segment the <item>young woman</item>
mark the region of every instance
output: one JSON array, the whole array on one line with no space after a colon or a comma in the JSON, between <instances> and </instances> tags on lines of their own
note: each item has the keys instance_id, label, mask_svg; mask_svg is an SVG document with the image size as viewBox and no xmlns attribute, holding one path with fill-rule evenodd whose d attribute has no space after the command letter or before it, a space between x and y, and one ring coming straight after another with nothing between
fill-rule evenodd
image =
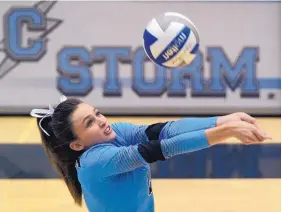
<instances>
[{"instance_id":1,"label":"young woman","mask_svg":"<svg viewBox=\"0 0 282 212\"><path fill-rule=\"evenodd\" d=\"M106 117L101 114L97 109L77 99L64 99L55 109L49 106L49 110L36 109L32 110L31 115L38 118L37 122L41 133L42 143L52 163L65 182L73 198L78 205L82 205L82 194L90 212L104 212L109 211L120 212L154 212L154 200L151 185L150 168L149 164L161 160L166 160L174 156L204 149L222 142L228 138L234 137L246 144L261 142L270 137L257 126L255 119L244 113L236 113L225 116L205 118L187 118L149 125L136 125L129 123L121 123L109 124Z\"/></svg>"}]
</instances>

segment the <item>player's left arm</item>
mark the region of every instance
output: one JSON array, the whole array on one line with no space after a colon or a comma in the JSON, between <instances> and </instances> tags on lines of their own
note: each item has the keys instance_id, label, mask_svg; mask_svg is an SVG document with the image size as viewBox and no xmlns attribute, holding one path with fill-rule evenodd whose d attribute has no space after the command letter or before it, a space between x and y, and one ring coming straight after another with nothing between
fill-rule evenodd
<instances>
[{"instance_id":1,"label":"player's left arm","mask_svg":"<svg viewBox=\"0 0 282 212\"><path fill-rule=\"evenodd\" d=\"M164 139L167 139L182 134L200 130L204 130L220 126L229 122L234 121L245 121L255 125L258 127L257 122L256 124L256 119L252 117L245 113L234 113L227 115L210 117L206 118L183 118L175 121L167 122L163 127L160 132L154 125L148 126L148 127L145 132L147 136L152 137L151 134L157 134L153 138L148 140ZM157 138L156 136L159 132L159 134Z\"/></svg>"}]
</instances>

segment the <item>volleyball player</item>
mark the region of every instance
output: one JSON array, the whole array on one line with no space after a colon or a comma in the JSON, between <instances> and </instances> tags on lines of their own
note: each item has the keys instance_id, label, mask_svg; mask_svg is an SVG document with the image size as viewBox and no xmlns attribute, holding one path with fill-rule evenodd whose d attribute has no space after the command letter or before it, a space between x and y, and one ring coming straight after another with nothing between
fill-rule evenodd
<instances>
[{"instance_id":1,"label":"volleyball player","mask_svg":"<svg viewBox=\"0 0 282 212\"><path fill-rule=\"evenodd\" d=\"M136 125L124 122L112 124L108 123L107 118L100 113L97 109L77 99L69 99L60 103L54 110L51 106L49 110L34 109L30 114L38 118L37 122L41 133L42 143L50 160L60 175L64 180L76 204L81 205L83 196L87 207L90 212L154 212L154 200L151 185L150 169L149 164L159 161L164 161L174 156L200 150L211 147L231 137L237 138L244 144L251 144L261 142L270 137L257 126L255 119L244 113L236 113L225 116L202 118L187 118L149 125Z\"/></svg>"}]
</instances>

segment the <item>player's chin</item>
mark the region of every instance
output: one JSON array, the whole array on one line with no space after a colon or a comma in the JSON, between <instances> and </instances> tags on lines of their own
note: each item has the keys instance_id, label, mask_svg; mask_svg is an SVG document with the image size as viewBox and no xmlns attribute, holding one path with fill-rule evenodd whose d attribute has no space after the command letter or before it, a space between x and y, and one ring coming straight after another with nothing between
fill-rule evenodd
<instances>
[{"instance_id":1,"label":"player's chin","mask_svg":"<svg viewBox=\"0 0 282 212\"><path fill-rule=\"evenodd\" d=\"M114 131L112 129L111 132L110 132L106 134L104 134L104 136L105 140L109 141L113 141L115 139L116 135Z\"/></svg>"}]
</instances>

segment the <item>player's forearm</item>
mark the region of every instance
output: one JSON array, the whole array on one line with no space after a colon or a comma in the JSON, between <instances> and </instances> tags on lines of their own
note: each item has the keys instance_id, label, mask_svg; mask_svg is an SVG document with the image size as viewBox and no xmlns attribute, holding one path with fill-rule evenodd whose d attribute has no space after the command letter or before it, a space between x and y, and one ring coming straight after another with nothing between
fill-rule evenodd
<instances>
[{"instance_id":1,"label":"player's forearm","mask_svg":"<svg viewBox=\"0 0 282 212\"><path fill-rule=\"evenodd\" d=\"M167 123L163 129L160 134L160 139L167 139L181 134L190 132L195 131L207 129L215 127L217 123L218 117L211 117L207 118L184 118Z\"/></svg>"},{"instance_id":2,"label":"player's forearm","mask_svg":"<svg viewBox=\"0 0 282 212\"><path fill-rule=\"evenodd\" d=\"M230 129L228 129L228 126L222 125L222 126L211 128L204 130L195 131L178 135L168 139L165 139L161 140L161 145L162 153L165 158L167 158L182 154L196 151L204 149L219 143L232 136Z\"/></svg>"},{"instance_id":3,"label":"player's forearm","mask_svg":"<svg viewBox=\"0 0 282 212\"><path fill-rule=\"evenodd\" d=\"M232 126L228 125L229 124L225 124L214 128L207 129L205 130L205 134L207 141L211 147L212 146L221 143L225 140L233 136L233 131Z\"/></svg>"}]
</instances>

